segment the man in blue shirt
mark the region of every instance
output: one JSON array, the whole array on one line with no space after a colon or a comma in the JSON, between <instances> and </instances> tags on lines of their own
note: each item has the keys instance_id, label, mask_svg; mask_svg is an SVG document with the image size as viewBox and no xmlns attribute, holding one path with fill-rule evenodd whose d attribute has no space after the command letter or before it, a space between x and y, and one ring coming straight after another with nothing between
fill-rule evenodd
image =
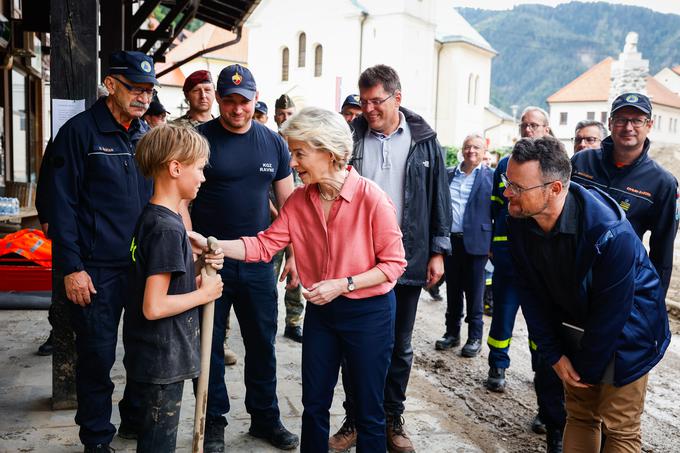
<instances>
[{"instance_id":1,"label":"man in blue shirt","mask_svg":"<svg viewBox=\"0 0 680 453\"><path fill-rule=\"evenodd\" d=\"M442 338L436 341L435 346L438 350L450 349L460 343L461 320L464 312L463 293L465 294L466 315L465 320L468 325L468 338L461 352L464 357L475 357L480 351L483 332L483 301L485 277L485 267L488 257L492 230L490 200L492 188L493 170L481 163L487 150L484 138L479 135L470 135L464 140L462 150L464 161L457 167L448 169L449 189L451 195L452 213L451 236L452 254L445 257L445 275L447 286L446 332Z\"/></svg>"},{"instance_id":2,"label":"man in blue shirt","mask_svg":"<svg viewBox=\"0 0 680 453\"><path fill-rule=\"evenodd\" d=\"M209 164L205 170L206 181L202 185L192 207L191 217L194 230L206 236L213 236L227 240L254 235L270 226L268 192L272 186L279 210L293 190L293 180L289 165L289 153L286 144L279 135L253 119L258 95L254 78L248 69L239 65L231 65L221 71L216 85L220 116L196 128L207 138L211 148ZM239 322L246 351L245 364L246 408L251 417L250 435L266 439L278 449L295 449L299 443L298 437L284 428L281 422L276 391L276 361L274 344L277 326L277 297L274 271L271 263L246 263L225 259L224 268L220 271L224 285L223 296L216 301L208 396L204 452L224 452L224 428L227 423L224 415L230 408L224 377L224 343L227 315L232 305ZM299 283L293 259L290 255L281 278L291 273L290 287Z\"/></svg>"},{"instance_id":3,"label":"man in blue shirt","mask_svg":"<svg viewBox=\"0 0 680 453\"><path fill-rule=\"evenodd\" d=\"M55 245L53 258L55 266L63 272L66 297L71 301L71 320L76 336L76 387L78 403L76 422L80 427L80 438L87 451L109 451L109 445L116 431L110 420L112 407L111 398L114 386L110 378L110 371L114 363L119 321L128 289L129 246L137 219L151 194L151 182L143 178L134 160L135 145L149 127L140 119L147 109L157 86L152 59L139 52L118 51L111 55L109 73L103 81L110 95L100 99L89 109L75 116L60 129L52 145L52 177L50 183L51 202L49 231ZM127 390L119 406L122 420L119 435L134 438L136 399Z\"/></svg>"}]
</instances>

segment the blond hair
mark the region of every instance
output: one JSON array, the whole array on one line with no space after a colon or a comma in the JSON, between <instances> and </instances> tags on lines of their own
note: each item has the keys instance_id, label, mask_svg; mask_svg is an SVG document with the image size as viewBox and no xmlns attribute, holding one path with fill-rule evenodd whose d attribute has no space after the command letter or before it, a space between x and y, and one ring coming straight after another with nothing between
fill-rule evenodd
<instances>
[{"instance_id":1,"label":"blond hair","mask_svg":"<svg viewBox=\"0 0 680 453\"><path fill-rule=\"evenodd\" d=\"M209 158L209 146L207 140L200 134L192 128L169 124L157 126L146 133L137 144L135 158L144 177L152 177L174 159L184 164L192 164L203 158Z\"/></svg>"},{"instance_id":2,"label":"blond hair","mask_svg":"<svg viewBox=\"0 0 680 453\"><path fill-rule=\"evenodd\" d=\"M344 169L351 157L353 146L352 134L344 118L339 113L315 107L306 107L286 121L282 126L280 132L285 138L305 142L313 148L331 153L338 169Z\"/></svg>"}]
</instances>

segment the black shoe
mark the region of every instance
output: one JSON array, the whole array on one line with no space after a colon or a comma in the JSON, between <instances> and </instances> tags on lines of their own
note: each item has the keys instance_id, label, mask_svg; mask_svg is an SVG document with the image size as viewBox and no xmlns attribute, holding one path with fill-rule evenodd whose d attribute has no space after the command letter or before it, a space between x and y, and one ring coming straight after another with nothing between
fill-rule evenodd
<instances>
[{"instance_id":1,"label":"black shoe","mask_svg":"<svg viewBox=\"0 0 680 453\"><path fill-rule=\"evenodd\" d=\"M478 355L482 348L481 339L468 339L466 343L463 347L461 352L461 356L470 358L475 357Z\"/></svg>"},{"instance_id":2,"label":"black shoe","mask_svg":"<svg viewBox=\"0 0 680 453\"><path fill-rule=\"evenodd\" d=\"M444 336L435 342L435 350L447 350L460 345L460 336L455 336L448 334L444 334Z\"/></svg>"},{"instance_id":3,"label":"black shoe","mask_svg":"<svg viewBox=\"0 0 680 453\"><path fill-rule=\"evenodd\" d=\"M298 343L302 343L303 339L302 328L299 326L286 326L284 332L284 337L288 338Z\"/></svg>"},{"instance_id":4,"label":"black shoe","mask_svg":"<svg viewBox=\"0 0 680 453\"><path fill-rule=\"evenodd\" d=\"M84 451L84 453L109 453L114 452L116 451L107 444L97 444L99 445L89 446L85 446Z\"/></svg>"},{"instance_id":5,"label":"black shoe","mask_svg":"<svg viewBox=\"0 0 680 453\"><path fill-rule=\"evenodd\" d=\"M228 423L227 422L225 417L221 416L207 416L206 419L204 444L203 449L204 453L223 453L225 450L224 435L224 430Z\"/></svg>"},{"instance_id":6,"label":"black shoe","mask_svg":"<svg viewBox=\"0 0 680 453\"><path fill-rule=\"evenodd\" d=\"M563 434L562 430L556 429L558 430L551 430L553 429L547 431L547 442L546 453L563 453L563 445L562 440Z\"/></svg>"},{"instance_id":7,"label":"black shoe","mask_svg":"<svg viewBox=\"0 0 680 453\"><path fill-rule=\"evenodd\" d=\"M278 421L278 424L271 428L260 428L252 424L248 432L251 436L267 440L270 444L279 449L286 450L291 450L297 448L299 444L299 437L289 431Z\"/></svg>"},{"instance_id":8,"label":"black shoe","mask_svg":"<svg viewBox=\"0 0 680 453\"><path fill-rule=\"evenodd\" d=\"M52 332L51 330L50 333L48 337L45 342L41 345L39 347L37 351L37 355L42 356L48 356L52 355L53 351Z\"/></svg>"},{"instance_id":9,"label":"black shoe","mask_svg":"<svg viewBox=\"0 0 680 453\"><path fill-rule=\"evenodd\" d=\"M537 434L546 434L547 432L546 425L543 423L538 414L537 414L532 421L531 428L532 431Z\"/></svg>"},{"instance_id":10,"label":"black shoe","mask_svg":"<svg viewBox=\"0 0 680 453\"><path fill-rule=\"evenodd\" d=\"M485 383L486 388L491 391L500 393L504 392L506 383L505 376L505 368L490 368L488 373L488 377Z\"/></svg>"},{"instance_id":11,"label":"black shoe","mask_svg":"<svg viewBox=\"0 0 680 453\"><path fill-rule=\"evenodd\" d=\"M121 421L117 433L118 436L124 439L132 440L136 440L138 437L138 433L136 429L132 425L132 424L126 421Z\"/></svg>"}]
</instances>

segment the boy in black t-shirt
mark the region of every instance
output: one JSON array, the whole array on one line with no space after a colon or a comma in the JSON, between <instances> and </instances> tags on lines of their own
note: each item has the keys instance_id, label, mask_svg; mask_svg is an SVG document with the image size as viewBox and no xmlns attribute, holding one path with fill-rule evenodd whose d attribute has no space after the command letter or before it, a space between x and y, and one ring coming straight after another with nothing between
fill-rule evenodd
<instances>
[{"instance_id":1,"label":"boy in black t-shirt","mask_svg":"<svg viewBox=\"0 0 680 453\"><path fill-rule=\"evenodd\" d=\"M136 158L144 177L154 177L154 193L138 220L130 249L132 261L131 272L131 297L125 311L123 338L126 350L124 361L127 373L127 382L143 400L137 447L137 452L174 453L184 380L198 377L200 370L200 342L198 306L221 297L223 284L220 275L208 276L203 269L197 278L191 247L179 211L181 200L194 199L203 180L203 169L208 159L209 149L206 140L192 129L169 125L158 127L147 133L137 144ZM220 250L206 256L205 262L217 269L222 268L223 254Z\"/></svg>"}]
</instances>

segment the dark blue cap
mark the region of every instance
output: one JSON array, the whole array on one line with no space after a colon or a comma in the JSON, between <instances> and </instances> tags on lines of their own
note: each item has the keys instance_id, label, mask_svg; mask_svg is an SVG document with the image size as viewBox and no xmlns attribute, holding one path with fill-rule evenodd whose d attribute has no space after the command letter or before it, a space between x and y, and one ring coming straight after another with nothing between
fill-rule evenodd
<instances>
[{"instance_id":1,"label":"dark blue cap","mask_svg":"<svg viewBox=\"0 0 680 453\"><path fill-rule=\"evenodd\" d=\"M155 85L160 85L155 75L154 63L151 57L143 53L136 51L116 51L109 56L109 75L122 75L130 81L134 83L151 83Z\"/></svg>"},{"instance_id":2,"label":"dark blue cap","mask_svg":"<svg viewBox=\"0 0 680 453\"><path fill-rule=\"evenodd\" d=\"M149 105L148 109L147 110L144 115L154 115L152 116L160 115L163 113L169 113L161 103L157 100L153 100Z\"/></svg>"},{"instance_id":3,"label":"dark blue cap","mask_svg":"<svg viewBox=\"0 0 680 453\"><path fill-rule=\"evenodd\" d=\"M652 106L648 97L639 93L628 93L624 93L618 96L612 103L610 115L621 108L629 106L637 109L650 116L652 112Z\"/></svg>"},{"instance_id":4,"label":"dark blue cap","mask_svg":"<svg viewBox=\"0 0 680 453\"><path fill-rule=\"evenodd\" d=\"M249 69L238 64L234 64L226 67L220 72L217 83L217 91L220 97L232 94L239 94L249 100L254 98L257 90L255 80Z\"/></svg>"},{"instance_id":5,"label":"dark blue cap","mask_svg":"<svg viewBox=\"0 0 680 453\"><path fill-rule=\"evenodd\" d=\"M341 108L343 108L348 105L353 106L360 108L361 108L360 99L359 100L359 95L355 94L352 94L348 96L347 97L343 103Z\"/></svg>"},{"instance_id":6,"label":"dark blue cap","mask_svg":"<svg viewBox=\"0 0 680 453\"><path fill-rule=\"evenodd\" d=\"M266 115L268 114L268 109L267 104L261 101L257 101L255 105L255 111L263 114Z\"/></svg>"}]
</instances>

